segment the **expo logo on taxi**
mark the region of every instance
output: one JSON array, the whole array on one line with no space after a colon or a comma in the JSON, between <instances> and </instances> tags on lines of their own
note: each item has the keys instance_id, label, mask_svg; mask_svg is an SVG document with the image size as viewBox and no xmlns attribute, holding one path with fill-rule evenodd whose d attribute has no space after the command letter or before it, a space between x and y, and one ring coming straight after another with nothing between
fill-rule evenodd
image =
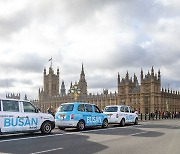
<instances>
[{"instance_id":1,"label":"expo logo on taxi","mask_svg":"<svg viewBox=\"0 0 180 154\"><path fill-rule=\"evenodd\" d=\"M38 124L38 118L30 118L32 119L26 118L4 118L4 127L9 127L24 126L37 126Z\"/></svg>"}]
</instances>

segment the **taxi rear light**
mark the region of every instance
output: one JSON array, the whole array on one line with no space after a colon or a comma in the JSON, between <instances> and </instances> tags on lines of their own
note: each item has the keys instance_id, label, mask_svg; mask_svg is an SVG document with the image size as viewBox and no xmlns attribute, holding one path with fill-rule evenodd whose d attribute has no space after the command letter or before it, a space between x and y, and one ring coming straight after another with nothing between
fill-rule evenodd
<instances>
[{"instance_id":1,"label":"taxi rear light","mask_svg":"<svg viewBox=\"0 0 180 154\"><path fill-rule=\"evenodd\" d=\"M120 115L116 114L116 118L120 117L118 116Z\"/></svg>"},{"instance_id":2,"label":"taxi rear light","mask_svg":"<svg viewBox=\"0 0 180 154\"><path fill-rule=\"evenodd\" d=\"M74 114L71 114L71 120L74 120Z\"/></svg>"}]
</instances>

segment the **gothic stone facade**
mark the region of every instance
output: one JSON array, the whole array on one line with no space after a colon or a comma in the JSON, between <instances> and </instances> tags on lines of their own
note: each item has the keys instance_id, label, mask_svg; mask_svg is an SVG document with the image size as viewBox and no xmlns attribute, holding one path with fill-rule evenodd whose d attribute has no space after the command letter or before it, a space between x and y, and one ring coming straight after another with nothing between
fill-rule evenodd
<instances>
[{"instance_id":1,"label":"gothic stone facade","mask_svg":"<svg viewBox=\"0 0 180 154\"><path fill-rule=\"evenodd\" d=\"M118 72L118 92L112 93L107 90L103 90L103 93L99 94L92 94L87 92L87 83L85 77L84 69L82 64L82 68L79 81L77 84L79 89L81 89L81 92L78 98L78 102L87 102L95 104L102 109L108 105L116 105L123 104L131 106L133 109L137 109L139 113L149 113L157 111L161 111L180 112L180 94L179 92L161 88L161 75L159 69L158 74L154 74L154 68L151 69L151 73L148 72L145 76L142 69L140 77L142 82L139 84L137 77L134 73L134 78L130 78L128 72L124 78L120 78L120 74ZM74 95L69 92L67 94L66 91L64 81L62 81L61 89L59 94L59 69L57 69L57 73L55 74L51 66L49 69L49 74L46 73L46 69L44 69L44 84L42 89L39 89L39 100L33 102L42 110L40 111L46 112L47 108L51 106L55 108L59 107L60 104L68 102L74 102ZM70 88L73 86L71 82Z\"/></svg>"}]
</instances>

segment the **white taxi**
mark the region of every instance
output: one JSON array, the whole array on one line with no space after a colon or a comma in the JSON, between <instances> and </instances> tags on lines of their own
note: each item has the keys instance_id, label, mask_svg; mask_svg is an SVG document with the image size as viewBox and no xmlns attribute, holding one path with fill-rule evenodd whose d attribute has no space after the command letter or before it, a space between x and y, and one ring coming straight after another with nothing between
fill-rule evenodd
<instances>
[{"instance_id":1,"label":"white taxi","mask_svg":"<svg viewBox=\"0 0 180 154\"><path fill-rule=\"evenodd\" d=\"M133 123L137 125L138 123L138 116L137 114L132 112L132 110L130 106L120 105L112 105L110 106L106 106L104 110L104 113L107 114L108 118L108 123L113 124L121 124L119 125L123 126L128 123Z\"/></svg>"},{"instance_id":2,"label":"white taxi","mask_svg":"<svg viewBox=\"0 0 180 154\"><path fill-rule=\"evenodd\" d=\"M43 113L40 112L31 102L22 100L10 99L0 99L0 134L4 133L25 132L29 132L40 131L44 134L47 134L51 133L52 129L54 129L55 125L55 121L53 116L49 114Z\"/></svg>"}]
</instances>

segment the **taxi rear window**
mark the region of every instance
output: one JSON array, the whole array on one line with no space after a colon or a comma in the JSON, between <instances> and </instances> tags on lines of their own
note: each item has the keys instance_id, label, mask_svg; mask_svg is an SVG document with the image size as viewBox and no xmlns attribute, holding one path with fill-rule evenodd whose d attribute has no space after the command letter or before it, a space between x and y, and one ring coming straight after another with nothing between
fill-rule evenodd
<instances>
[{"instance_id":1,"label":"taxi rear window","mask_svg":"<svg viewBox=\"0 0 180 154\"><path fill-rule=\"evenodd\" d=\"M73 111L74 105L75 104L63 104L58 108L58 112L66 112Z\"/></svg>"},{"instance_id":2,"label":"taxi rear window","mask_svg":"<svg viewBox=\"0 0 180 154\"><path fill-rule=\"evenodd\" d=\"M104 111L107 112L117 112L118 108L119 107L106 107Z\"/></svg>"}]
</instances>

